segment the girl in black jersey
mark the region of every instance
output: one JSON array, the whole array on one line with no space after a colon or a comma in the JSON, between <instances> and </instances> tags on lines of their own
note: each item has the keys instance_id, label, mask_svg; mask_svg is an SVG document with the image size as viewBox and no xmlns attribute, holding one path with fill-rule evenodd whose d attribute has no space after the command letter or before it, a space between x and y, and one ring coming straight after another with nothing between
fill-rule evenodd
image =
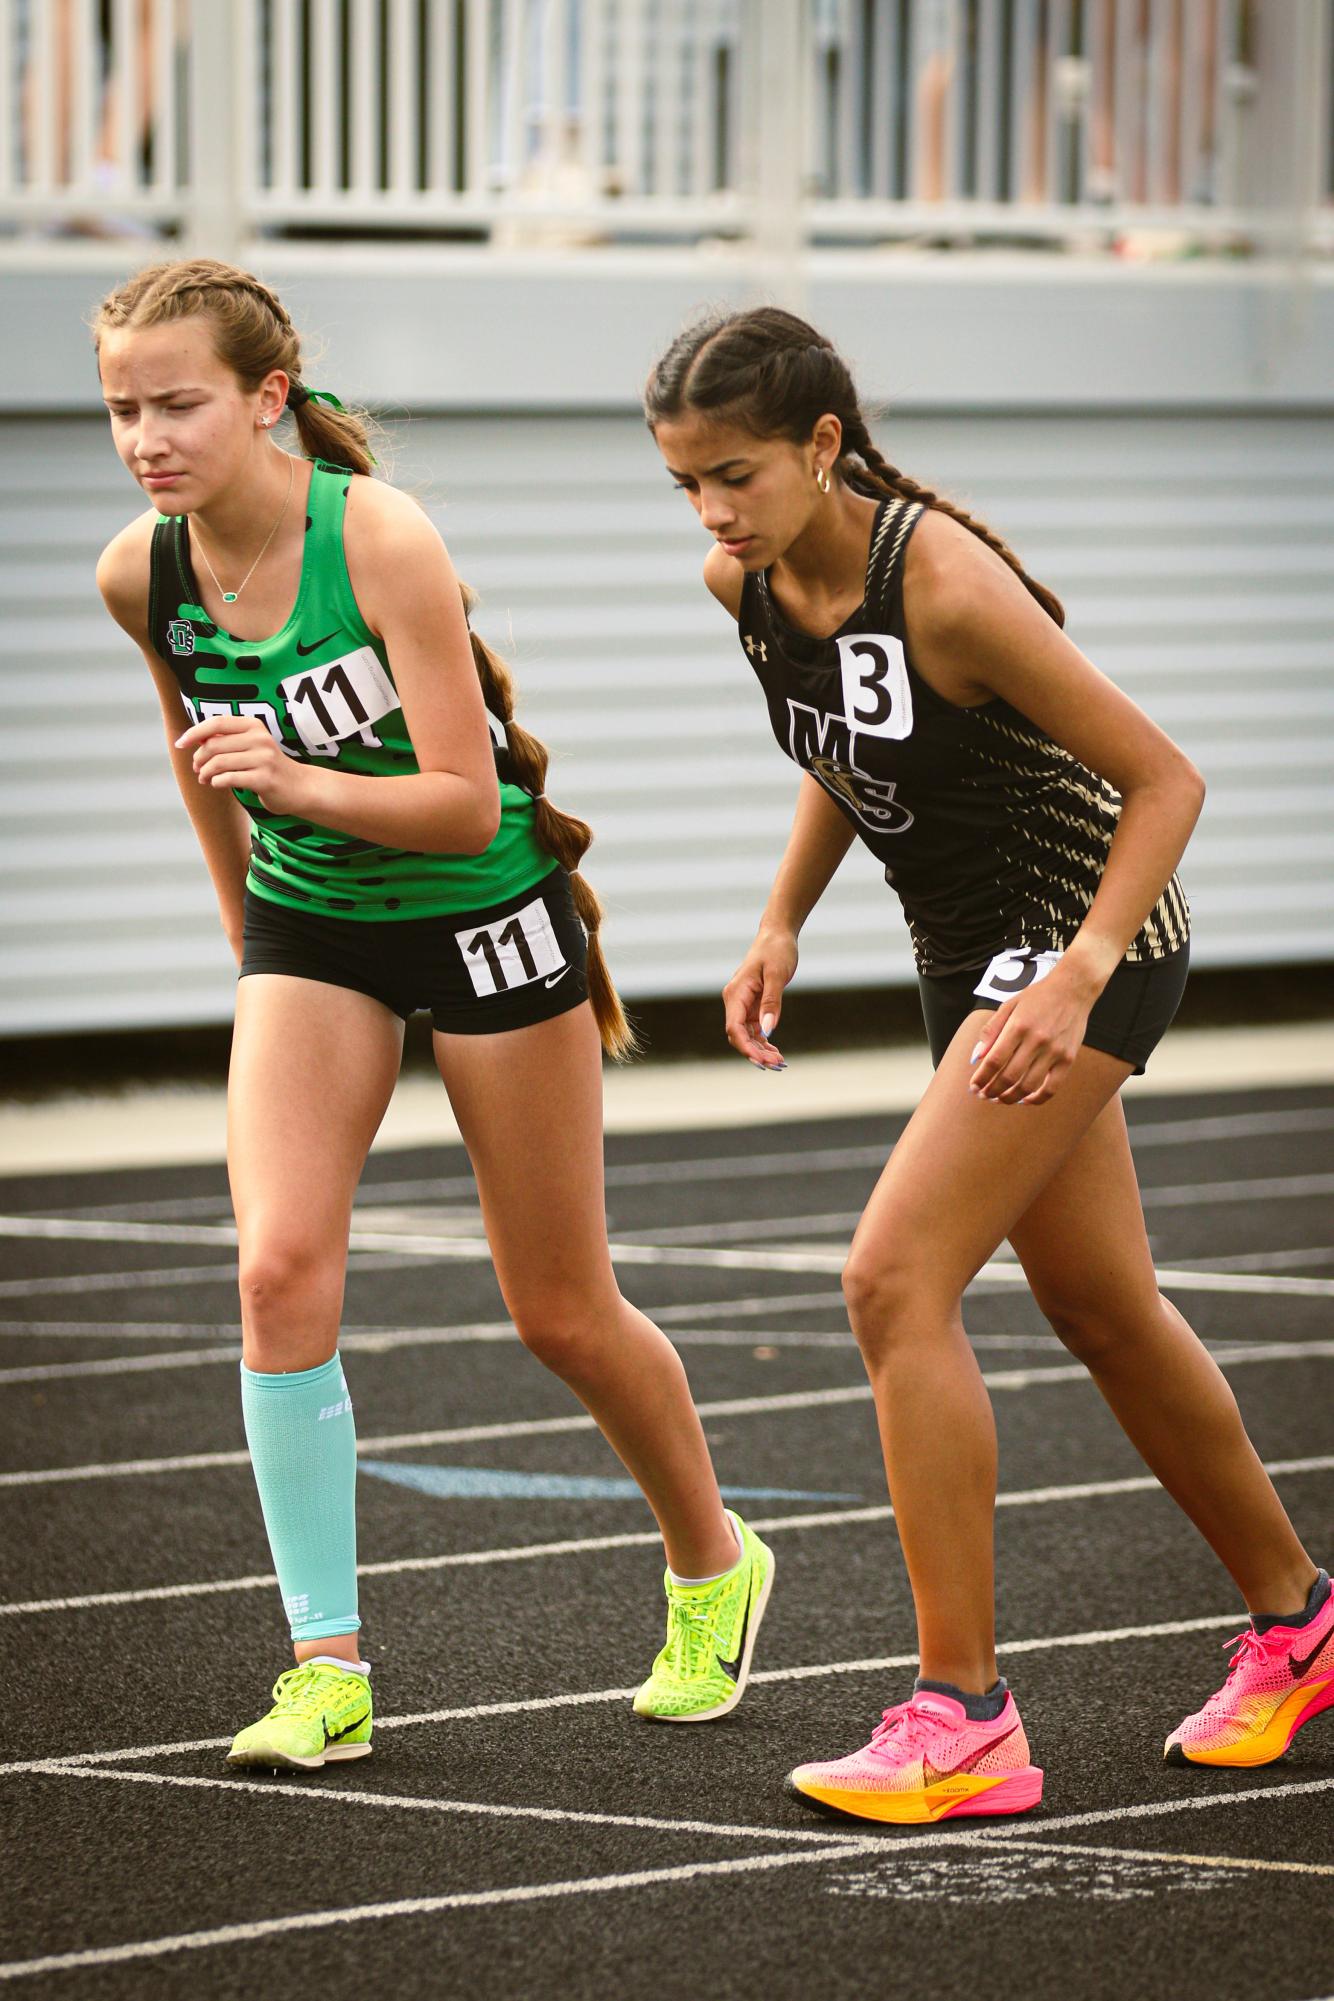
<instances>
[{"instance_id":1,"label":"girl in black jersey","mask_svg":"<svg viewBox=\"0 0 1334 2001\"><path fill-rule=\"evenodd\" d=\"M1232 1574L1253 1616L1224 1687L1167 1739L1171 1762L1267 1763L1334 1693L1334 1605L1246 1436L1229 1385L1175 1307L1159 1295L1118 1091L1172 1020L1185 980L1189 915L1174 870L1200 809L1204 783L1189 761L1064 635L1062 606L985 526L888 466L872 442L848 370L830 343L794 315L768 307L694 325L675 341L649 378L645 412L667 466L712 538L704 581L736 622L781 747L804 769L793 828L755 940L725 992L727 1038L753 1064L782 1067L773 1039L802 924L857 836L881 859L910 925L936 1075L893 1153L853 1238L843 1288L875 1396L887 1472L917 1615L920 1673L911 1699L888 1708L864 1750L791 1775L801 1797L860 1817L901 1822L1023 1810L1040 1800L1042 1780L994 1655L995 1422L960 1315L963 1289L1007 1236L1054 1331L1087 1366L1129 1437Z\"/></svg>"}]
</instances>

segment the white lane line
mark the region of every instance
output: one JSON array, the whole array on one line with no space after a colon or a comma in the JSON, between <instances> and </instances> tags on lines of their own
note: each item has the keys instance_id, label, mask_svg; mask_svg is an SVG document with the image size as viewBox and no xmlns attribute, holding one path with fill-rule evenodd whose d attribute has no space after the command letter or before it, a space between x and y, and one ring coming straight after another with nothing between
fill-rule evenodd
<instances>
[{"instance_id":1,"label":"white lane line","mask_svg":"<svg viewBox=\"0 0 1334 2001\"><path fill-rule=\"evenodd\" d=\"M0 1281L0 1299L18 1299L184 1286L226 1282L233 1289L238 1277L238 1265L231 1260L215 1264L150 1270L67 1274ZM349 1257L347 1268L350 1274L410 1268L435 1261L433 1254L408 1251L387 1255L360 1254Z\"/></svg>"},{"instance_id":2,"label":"white lane line","mask_svg":"<svg viewBox=\"0 0 1334 2001\"><path fill-rule=\"evenodd\" d=\"M190 1336L241 1339L239 1322L48 1321L23 1319L0 1321L0 1337L107 1338L178 1339ZM835 1286L816 1292L760 1294L741 1298L682 1304L677 1302L656 1306L644 1305L641 1310L661 1326L710 1318L778 1315L801 1311L834 1311L846 1316L841 1291ZM514 1335L511 1321L500 1321L467 1329L345 1325L340 1334L340 1345L353 1341L446 1339L456 1334L482 1337L489 1329ZM97 1282L86 1277L78 1281L85 1288Z\"/></svg>"},{"instance_id":3,"label":"white lane line","mask_svg":"<svg viewBox=\"0 0 1334 2001\"><path fill-rule=\"evenodd\" d=\"M1157 1267L1154 1274L1163 1290L1270 1295L1277 1297L1334 1297L1334 1280L1219 1271L1186 1265L1178 1267ZM981 1268L978 1277L992 1285L1008 1289L1027 1286L1026 1276L1019 1266L993 1263Z\"/></svg>"},{"instance_id":4,"label":"white lane line","mask_svg":"<svg viewBox=\"0 0 1334 2001\"><path fill-rule=\"evenodd\" d=\"M784 1214L772 1217L638 1229L635 1233L635 1243L655 1246L763 1242L772 1239L799 1244L810 1238L832 1235L850 1238L861 1218L862 1210L843 1210L829 1213Z\"/></svg>"},{"instance_id":5,"label":"white lane line","mask_svg":"<svg viewBox=\"0 0 1334 2001\"><path fill-rule=\"evenodd\" d=\"M485 1441L522 1436L546 1436L595 1430L595 1421L584 1413L552 1418L483 1424L358 1439L358 1454L377 1456L386 1452L452 1443ZM238 1450L0 1474L0 1488L48 1484L65 1481L248 1466L249 1453ZM784 1409L807 1408L865 1402L870 1399L870 1385L860 1384L844 1388L788 1393L767 1397L718 1400L698 1405L701 1416L750 1415ZM1076 1365L1068 1373L1084 1376L1086 1372ZM998 1379L1000 1387L1015 1386Z\"/></svg>"},{"instance_id":6,"label":"white lane line","mask_svg":"<svg viewBox=\"0 0 1334 2001\"><path fill-rule=\"evenodd\" d=\"M605 1178L608 1188L650 1187L675 1182L743 1180L832 1172L875 1171L884 1164L892 1143L887 1130L902 1122L894 1116L886 1116L887 1136L883 1143L673 1159L656 1162L607 1164ZM1214 1116L1170 1122L1130 1123L1131 1146L1140 1148L1334 1130L1334 1108L1308 1109ZM359 1190L359 1200L367 1205L475 1199L477 1187L471 1173L454 1176L368 1182ZM226 1215L229 1206L224 1195L203 1196L74 1208L64 1212L73 1217L146 1220L161 1216L177 1219Z\"/></svg>"},{"instance_id":7,"label":"white lane line","mask_svg":"<svg viewBox=\"0 0 1334 2001\"><path fill-rule=\"evenodd\" d=\"M39 1769L49 1776L67 1776L190 1789L224 1790L273 1797L449 1815L623 1828L641 1831L688 1834L720 1839L827 1846L839 1838L828 1829L780 1828L548 1807L396 1795L278 1780L138 1772L52 1761ZM859 1847L865 1837L850 1833L842 1840Z\"/></svg>"},{"instance_id":8,"label":"white lane line","mask_svg":"<svg viewBox=\"0 0 1334 2001\"><path fill-rule=\"evenodd\" d=\"M26 1382L61 1381L236 1364L242 1353L239 1341L226 1346L28 1365L0 1370L0 1387ZM793 1348L856 1351L854 1335L848 1328L823 1332L794 1329L674 1329L670 1338L676 1346ZM383 1353L405 1347L518 1343L518 1336L510 1322L339 1338L340 1351ZM1220 1364L1326 1358L1334 1354L1334 1341L1271 1341L1245 1342L1222 1340L1204 1343ZM968 1338L974 1350L1050 1352L1057 1344L1052 1334L1016 1335L973 1334Z\"/></svg>"},{"instance_id":9,"label":"white lane line","mask_svg":"<svg viewBox=\"0 0 1334 2001\"><path fill-rule=\"evenodd\" d=\"M549 1419L519 1420L358 1439L358 1454L377 1456L385 1452L524 1436L545 1436L596 1430L593 1418L583 1413ZM50 1484L66 1481L248 1466L249 1454L238 1450L0 1474L0 1488ZM858 1384L849 1387L700 1403L700 1416L751 1415L786 1409L801 1409L869 1402L870 1385ZM987 1378L995 1388L1025 1387L1019 1379L1084 1379L1087 1373L1079 1364L1065 1368L1004 1372Z\"/></svg>"},{"instance_id":10,"label":"white lane line","mask_svg":"<svg viewBox=\"0 0 1334 2001\"><path fill-rule=\"evenodd\" d=\"M1276 1272L1308 1264L1318 1266L1334 1264L1334 1246L1295 1248L1269 1252L1194 1259L1190 1261L1192 1268L1202 1271L1253 1271L1257 1273Z\"/></svg>"},{"instance_id":11,"label":"white lane line","mask_svg":"<svg viewBox=\"0 0 1334 2001\"><path fill-rule=\"evenodd\" d=\"M846 1262L845 1248L727 1249L704 1245L672 1246L617 1241L609 1245L614 1264L706 1269L840 1275ZM491 1253L485 1240L369 1232L353 1232L348 1274L441 1261L488 1262ZM237 1267L232 1264L149 1272L69 1275L0 1282L0 1297L36 1297L50 1294L135 1289L151 1285L213 1283L236 1280ZM1183 1267L1158 1271L1159 1282L1170 1289L1321 1297L1334 1296L1334 1280L1224 1273ZM1018 1264L996 1260L983 1265L972 1283L1026 1287L1027 1278Z\"/></svg>"},{"instance_id":12,"label":"white lane line","mask_svg":"<svg viewBox=\"0 0 1334 2001\"><path fill-rule=\"evenodd\" d=\"M71 1321L23 1320L0 1320L0 1339L90 1339L179 1340L185 1338L240 1341L241 1329L237 1322L213 1322Z\"/></svg>"},{"instance_id":13,"label":"white lane line","mask_svg":"<svg viewBox=\"0 0 1334 2001\"><path fill-rule=\"evenodd\" d=\"M144 1772L52 1762L38 1769L39 1775L93 1779L157 1787L250 1793L269 1800L273 1798L454 1816L518 1820L573 1826L599 1826L731 1840L827 1847L834 1841L861 1853L869 1836L850 1832L841 1838L826 1829L776 1828L536 1806L392 1795L304 1783ZM1334 1864L1197 1854L1173 1850L1152 1850L1049 1839L1043 1823L1043 1833L1031 1835L1004 1828L1005 1847L1104 1859L1177 1863L1198 1867L1334 1877ZM958 1828L959 1834L985 1838L982 1830Z\"/></svg>"},{"instance_id":14,"label":"white lane line","mask_svg":"<svg viewBox=\"0 0 1334 2001\"><path fill-rule=\"evenodd\" d=\"M236 1450L0 1473L0 1489L109 1478L149 1476L164 1473L241 1467L250 1464L247 1451ZM364 1456L434 1447L438 1445L596 1430L592 1416L572 1415L564 1417L482 1424L357 1439L357 1453ZM746 1416L785 1410L805 1410L870 1402L872 1393L868 1383L845 1387L705 1402L697 1406L701 1416ZM1082 1363L982 1371L982 1380L990 1390L1023 1392L1031 1387L1091 1382ZM1247 1348L1233 1358L1223 1357L1227 1367L1262 1364L1273 1359L1279 1343ZM1326 1355L1334 1343L1299 1343L1302 1355Z\"/></svg>"},{"instance_id":15,"label":"white lane line","mask_svg":"<svg viewBox=\"0 0 1334 2001\"><path fill-rule=\"evenodd\" d=\"M377 1731L558 1711L632 1700L637 1688L633 1685L528 1698L514 1698L375 1719ZM1004 1656L1068 1649L1087 1649L1141 1640L1182 1637L1245 1624L1245 1612L1234 1611L1192 1619L1005 1641L997 1649ZM230 1737L214 1738L63 1754L0 1764L0 1779L64 1765L99 1766L227 1748ZM754 1671L750 1678L752 1684L797 1682L831 1676L880 1674L917 1665L918 1652ZM1141 1809L1130 1807L1043 1824L1045 1832L1064 1826L1082 1826L1137 1814ZM1316 1787L1334 1787L1333 1777L1315 1783Z\"/></svg>"},{"instance_id":16,"label":"white lane line","mask_svg":"<svg viewBox=\"0 0 1334 2001\"><path fill-rule=\"evenodd\" d=\"M151 1222L21 1214L0 1216L0 1236L38 1240L177 1244L234 1247L238 1239L234 1223L190 1224L161 1219ZM1145 1209L1268 1200L1292 1200L1334 1193L1334 1172L1144 1188L1141 1193ZM806 1229L818 1234L854 1228L861 1211L838 1211L834 1213L759 1219L751 1224L733 1221L682 1226L645 1233L642 1242L720 1242L752 1230L761 1238L775 1230L799 1239ZM407 1233L358 1230L354 1225L351 1242L360 1249L383 1250L400 1242L411 1244L442 1243L455 1247L442 1255L471 1256L487 1249L484 1236L431 1238Z\"/></svg>"},{"instance_id":17,"label":"white lane line","mask_svg":"<svg viewBox=\"0 0 1334 2001\"><path fill-rule=\"evenodd\" d=\"M1116 1808L1089 1811L1043 1819L1040 1824L1041 1835L1087 1828L1094 1828L1146 1819L1258 1802L1271 1802L1334 1790L1334 1776L1318 1779L1258 1785L1232 1791L1192 1794L1158 1802L1143 1802ZM1011 1831L1009 1827L992 1830L997 1838L1007 1839ZM1026 1832L1025 1825L1016 1825L1014 1832L1021 1836Z\"/></svg>"},{"instance_id":18,"label":"white lane line","mask_svg":"<svg viewBox=\"0 0 1334 2001\"><path fill-rule=\"evenodd\" d=\"M183 1350L85 1360L79 1362L32 1365L0 1370L0 1386L27 1382L50 1381L129 1375L137 1373L187 1369L239 1361L241 1349L239 1343L232 1347Z\"/></svg>"},{"instance_id":19,"label":"white lane line","mask_svg":"<svg viewBox=\"0 0 1334 2001\"><path fill-rule=\"evenodd\" d=\"M305 1913L112 1946L0 1964L0 1981L163 1956L173 1953L246 1943L283 1934L312 1931L361 1922L503 1905L547 1901L570 1896L617 1892L723 1876L753 1874L801 1864L868 1853L877 1845L872 1839L862 1839L789 1853L678 1866L476 1892L460 1892Z\"/></svg>"},{"instance_id":20,"label":"white lane line","mask_svg":"<svg viewBox=\"0 0 1334 2001\"><path fill-rule=\"evenodd\" d=\"M259 1938L361 1922L626 1890L735 1875L764 1873L781 1868L895 1852L881 1833L791 1852L536 1884L474 1892L459 1892L287 1916L0 1964L0 1979L10 1980L92 1966L163 1957L173 1953L251 1942ZM1186 1806L1221 1806L1256 1797L1270 1798L1334 1788L1334 1779L1278 1789L1209 1797L1201 1801L1156 1803L1142 1810L1147 1813L1172 1813ZM939 1830L911 1834L913 1852L929 1847L1007 1845L1007 1830L997 1829L982 1833ZM1050 1832L1063 1823L1047 1823Z\"/></svg>"},{"instance_id":21,"label":"white lane line","mask_svg":"<svg viewBox=\"0 0 1334 2001\"><path fill-rule=\"evenodd\" d=\"M660 1540L656 1531L639 1531L358 1564L359 1578L384 1577L653 1546ZM95 1609L275 1588L277 1576L268 1573L229 1578L0 1604L0 1617ZM997 1493L997 1508L1036 1506L1163 1491L1151 1474L1110 1480ZM885 1504L753 1519L751 1525L762 1534L892 1521L893 1508ZM1266 1462L1265 1469L1274 1479L1334 1470L1334 1455Z\"/></svg>"},{"instance_id":22,"label":"white lane line","mask_svg":"<svg viewBox=\"0 0 1334 2001\"><path fill-rule=\"evenodd\" d=\"M1151 1850L1045 1840L1017 1835L1005 1841L1007 1848L1120 1861L1137 1861L1179 1864L1197 1868L1260 1872L1289 1873L1316 1876L1334 1876L1334 1864L1307 1863L1294 1861L1197 1854L1167 1850Z\"/></svg>"},{"instance_id":23,"label":"white lane line","mask_svg":"<svg viewBox=\"0 0 1334 2001\"><path fill-rule=\"evenodd\" d=\"M1144 1207L1177 1207L1207 1204L1301 1199L1334 1193L1334 1172L1149 1188L1141 1191Z\"/></svg>"}]
</instances>

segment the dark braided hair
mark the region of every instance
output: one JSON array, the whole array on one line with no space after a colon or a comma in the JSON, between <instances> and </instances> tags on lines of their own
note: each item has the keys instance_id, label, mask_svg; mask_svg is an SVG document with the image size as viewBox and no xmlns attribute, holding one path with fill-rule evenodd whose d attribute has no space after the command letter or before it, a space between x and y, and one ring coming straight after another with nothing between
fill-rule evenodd
<instances>
[{"instance_id":1,"label":"dark braided hair","mask_svg":"<svg viewBox=\"0 0 1334 2001\"><path fill-rule=\"evenodd\" d=\"M366 411L335 409L311 396L303 383L299 335L278 296L251 273L215 260L194 258L148 267L104 299L91 320L95 346L107 331L200 316L210 319L217 355L247 387L254 388L274 369L286 373L290 384L288 404L304 455L369 475L377 465L371 451L372 421ZM514 721L514 688L506 663L469 627L471 647L486 706L506 730L508 776L534 796L535 832L543 848L568 871L576 911L588 937L588 994L605 1052L625 1061L640 1047L611 979L598 936L603 906L577 869L593 837L587 823L554 807L543 793L549 755L542 743ZM466 616L475 604L475 594L460 582Z\"/></svg>"},{"instance_id":2,"label":"dark braided hair","mask_svg":"<svg viewBox=\"0 0 1334 2001\"><path fill-rule=\"evenodd\" d=\"M1065 614L1059 598L1027 573L1017 555L984 523L953 502L924 487L887 462L873 442L848 367L830 341L797 316L777 307L767 306L705 318L682 331L653 368L643 397L649 429L692 409L734 422L760 437L782 436L799 443L808 440L821 415L837 416L842 426L842 447L834 472L855 487L902 498L942 511L976 535L1006 562L1057 624L1064 626Z\"/></svg>"}]
</instances>

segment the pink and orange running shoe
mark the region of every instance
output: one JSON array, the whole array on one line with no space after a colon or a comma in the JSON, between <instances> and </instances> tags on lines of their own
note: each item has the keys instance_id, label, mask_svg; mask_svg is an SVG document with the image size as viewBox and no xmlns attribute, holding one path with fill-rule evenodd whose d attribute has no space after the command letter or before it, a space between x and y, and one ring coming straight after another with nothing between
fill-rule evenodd
<instances>
[{"instance_id":1,"label":"pink and orange running shoe","mask_svg":"<svg viewBox=\"0 0 1334 2001\"><path fill-rule=\"evenodd\" d=\"M981 1722L969 1720L961 1702L936 1691L918 1689L908 1701L885 1710L867 1746L842 1760L801 1765L789 1775L789 1789L810 1805L863 1819L900 1823L934 1822L952 1816L1020 1813L1040 1803L1044 1773L1031 1763L1028 1742L1012 1694L997 1719Z\"/></svg>"},{"instance_id":2,"label":"pink and orange running shoe","mask_svg":"<svg viewBox=\"0 0 1334 2001\"><path fill-rule=\"evenodd\" d=\"M1166 1740L1164 1754L1167 1763L1252 1768L1281 1758L1299 1729L1321 1712L1334 1707L1334 1590L1327 1590L1321 1609L1302 1626L1275 1624L1262 1633L1249 1626L1226 1645L1235 1646L1224 1685L1197 1712L1186 1718Z\"/></svg>"}]
</instances>

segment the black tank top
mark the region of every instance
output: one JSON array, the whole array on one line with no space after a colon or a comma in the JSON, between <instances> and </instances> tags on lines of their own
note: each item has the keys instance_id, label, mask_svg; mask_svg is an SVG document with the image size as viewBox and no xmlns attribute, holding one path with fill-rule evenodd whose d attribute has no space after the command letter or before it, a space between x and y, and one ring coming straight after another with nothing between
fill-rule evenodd
<instances>
[{"instance_id":1,"label":"black tank top","mask_svg":"<svg viewBox=\"0 0 1334 2001\"><path fill-rule=\"evenodd\" d=\"M905 547L925 508L901 499L885 499L874 519L863 602L832 637L819 640L790 626L771 596L766 572L745 575L738 622L739 637L765 695L775 736L785 752L820 782L883 867L905 910L919 972L944 975L984 966L1002 950L1061 951L1073 940L1095 895L1120 813L1120 794L1000 697L976 707L960 707L939 696L914 669L906 647L902 583ZM1175 874L1127 951L1133 962L1163 958L1184 945L1189 935L1189 909Z\"/></svg>"}]
</instances>

